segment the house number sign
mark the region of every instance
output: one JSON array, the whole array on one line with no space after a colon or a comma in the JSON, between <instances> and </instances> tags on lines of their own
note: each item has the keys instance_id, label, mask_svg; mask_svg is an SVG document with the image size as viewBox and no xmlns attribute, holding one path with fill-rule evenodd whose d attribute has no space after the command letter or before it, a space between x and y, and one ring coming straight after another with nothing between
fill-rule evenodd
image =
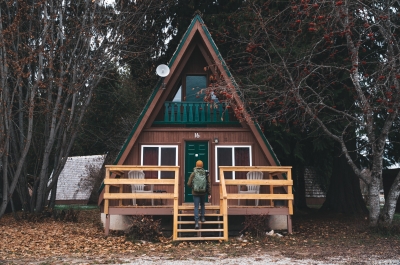
<instances>
[{"instance_id":1,"label":"house number sign","mask_svg":"<svg viewBox=\"0 0 400 265\"><path fill-rule=\"evenodd\" d=\"M199 133L195 133L194 136L196 138L200 138L200 134Z\"/></svg>"}]
</instances>

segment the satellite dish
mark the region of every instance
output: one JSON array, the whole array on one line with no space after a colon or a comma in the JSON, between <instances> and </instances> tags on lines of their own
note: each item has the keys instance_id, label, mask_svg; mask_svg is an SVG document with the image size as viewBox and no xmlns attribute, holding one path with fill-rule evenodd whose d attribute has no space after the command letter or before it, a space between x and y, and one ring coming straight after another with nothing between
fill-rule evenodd
<instances>
[{"instance_id":1,"label":"satellite dish","mask_svg":"<svg viewBox=\"0 0 400 265\"><path fill-rule=\"evenodd\" d=\"M156 69L156 72L158 76L163 77L165 77L169 75L170 71L169 67L166 65L164 64L159 65Z\"/></svg>"}]
</instances>

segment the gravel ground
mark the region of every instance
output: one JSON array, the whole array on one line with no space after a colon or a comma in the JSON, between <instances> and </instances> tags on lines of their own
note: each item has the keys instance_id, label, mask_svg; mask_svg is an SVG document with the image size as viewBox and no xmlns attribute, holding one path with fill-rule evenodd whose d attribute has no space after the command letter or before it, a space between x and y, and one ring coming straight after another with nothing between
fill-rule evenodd
<instances>
[{"instance_id":1,"label":"gravel ground","mask_svg":"<svg viewBox=\"0 0 400 265\"><path fill-rule=\"evenodd\" d=\"M173 259L167 255L163 257L157 256L149 256L145 254L141 256L115 258L111 260L104 258L90 258L86 259L82 258L51 258L44 260L37 260L33 262L25 261L22 263L2 263L0 260L0 264L18 264L37 265L50 264L55 265L60 264L89 265L94 264L98 265L103 264L139 265L212 265L216 264L229 265L239 265L243 264L250 265L268 264L287 265L297 264L302 265L338 265L342 264L373 265L396 265L400 264L400 259L382 259L377 257L371 256L361 261L353 257L331 257L324 261L309 259L297 259L285 257L277 252L270 252L272 253L253 256L245 256L228 258L226 254L221 254L216 257L203 257L196 259Z\"/></svg>"},{"instance_id":2,"label":"gravel ground","mask_svg":"<svg viewBox=\"0 0 400 265\"><path fill-rule=\"evenodd\" d=\"M211 265L215 264L234 265L245 264L247 265L266 264L293 265L291 264L309 265L313 264L318 265L350 264L391 264L395 265L400 264L400 259L396 260L376 260L370 259L367 261L351 261L347 259L337 258L330 261L321 261L306 259L301 260L282 257L272 257L268 255L264 255L257 257L220 258L216 257L212 257L204 258L201 260L170 260L162 258L157 258L153 257L143 258L133 261L127 261L128 263L123 264L136 265L154 265L158 264L169 265Z\"/></svg>"}]
</instances>

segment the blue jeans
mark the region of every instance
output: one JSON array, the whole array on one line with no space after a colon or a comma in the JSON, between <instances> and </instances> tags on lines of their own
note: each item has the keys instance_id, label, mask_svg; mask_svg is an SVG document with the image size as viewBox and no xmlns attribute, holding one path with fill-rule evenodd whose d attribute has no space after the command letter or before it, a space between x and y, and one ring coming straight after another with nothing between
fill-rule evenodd
<instances>
[{"instance_id":1,"label":"blue jeans","mask_svg":"<svg viewBox=\"0 0 400 265\"><path fill-rule=\"evenodd\" d=\"M199 203L201 207L201 216L203 217L205 214L205 196L207 195L193 195L194 207L194 215L195 221L198 221L199 219Z\"/></svg>"}]
</instances>

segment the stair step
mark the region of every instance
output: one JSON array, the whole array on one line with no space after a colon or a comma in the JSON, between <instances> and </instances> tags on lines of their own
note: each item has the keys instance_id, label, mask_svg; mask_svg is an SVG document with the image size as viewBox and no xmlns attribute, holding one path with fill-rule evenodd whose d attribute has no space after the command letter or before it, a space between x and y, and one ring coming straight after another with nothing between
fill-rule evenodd
<instances>
[{"instance_id":1,"label":"stair step","mask_svg":"<svg viewBox=\"0 0 400 265\"><path fill-rule=\"evenodd\" d=\"M188 240L225 240L225 238L223 237L179 237L175 240L185 241Z\"/></svg>"},{"instance_id":2,"label":"stair step","mask_svg":"<svg viewBox=\"0 0 400 265\"><path fill-rule=\"evenodd\" d=\"M201 222L201 224L223 224L223 221L207 221L205 222ZM193 224L196 222L194 221L179 221L176 223L181 224Z\"/></svg>"},{"instance_id":3,"label":"stair step","mask_svg":"<svg viewBox=\"0 0 400 265\"><path fill-rule=\"evenodd\" d=\"M193 216L193 213L178 213L178 217L181 216ZM207 214L206 212L205 217L218 216L222 217L224 215L220 214Z\"/></svg>"},{"instance_id":4,"label":"stair step","mask_svg":"<svg viewBox=\"0 0 400 265\"><path fill-rule=\"evenodd\" d=\"M203 228L201 229L177 229L177 232L222 232L225 230L221 228L222 229L207 229L209 228L205 229Z\"/></svg>"},{"instance_id":5,"label":"stair step","mask_svg":"<svg viewBox=\"0 0 400 265\"><path fill-rule=\"evenodd\" d=\"M194 210L194 206L193 204L191 205L186 205L178 206L178 210ZM218 205L206 205L205 208L207 210L220 210L220 206Z\"/></svg>"}]
</instances>

